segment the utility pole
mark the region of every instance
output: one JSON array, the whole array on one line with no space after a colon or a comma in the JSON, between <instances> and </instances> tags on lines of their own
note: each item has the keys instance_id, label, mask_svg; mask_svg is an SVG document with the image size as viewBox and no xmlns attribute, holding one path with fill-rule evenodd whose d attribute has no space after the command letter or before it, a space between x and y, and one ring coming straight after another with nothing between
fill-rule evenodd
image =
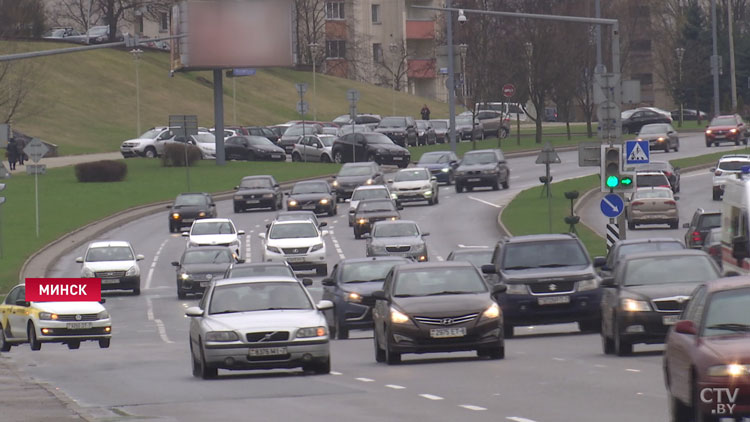
<instances>
[{"instance_id":1,"label":"utility pole","mask_svg":"<svg viewBox=\"0 0 750 422\"><path fill-rule=\"evenodd\" d=\"M720 115L720 105L719 82L719 62L717 34L717 21L716 0L711 0L712 30L712 54L710 62L711 66L711 73L713 77L713 104L714 102L713 113L714 117Z\"/></svg>"},{"instance_id":2,"label":"utility pole","mask_svg":"<svg viewBox=\"0 0 750 422\"><path fill-rule=\"evenodd\" d=\"M452 26L453 12L450 10L445 11L447 37L448 57L448 78L446 82L446 87L448 91L449 113L449 131L450 147L452 152L456 152L455 107L455 96L454 85L455 87L454 52ZM445 9L450 9L451 7L451 0L445 0Z\"/></svg>"},{"instance_id":3,"label":"utility pole","mask_svg":"<svg viewBox=\"0 0 750 422\"><path fill-rule=\"evenodd\" d=\"M728 25L729 49L730 69L731 93L731 105L733 114L737 112L737 88L735 66L734 37L733 39L733 23L732 6L731 2L727 2L728 16Z\"/></svg>"}]
</instances>

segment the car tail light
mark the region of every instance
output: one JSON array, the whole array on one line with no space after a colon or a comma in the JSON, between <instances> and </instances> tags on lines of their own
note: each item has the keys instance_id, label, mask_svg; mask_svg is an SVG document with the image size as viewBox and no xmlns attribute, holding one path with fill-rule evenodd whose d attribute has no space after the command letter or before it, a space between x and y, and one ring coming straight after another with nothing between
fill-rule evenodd
<instances>
[{"instance_id":1,"label":"car tail light","mask_svg":"<svg viewBox=\"0 0 750 422\"><path fill-rule=\"evenodd\" d=\"M671 188L671 185L667 184L665 185L661 185L658 187Z\"/></svg>"},{"instance_id":2,"label":"car tail light","mask_svg":"<svg viewBox=\"0 0 750 422\"><path fill-rule=\"evenodd\" d=\"M635 201L630 204L633 206L643 205L644 203L641 201Z\"/></svg>"},{"instance_id":3,"label":"car tail light","mask_svg":"<svg viewBox=\"0 0 750 422\"><path fill-rule=\"evenodd\" d=\"M668 200L664 202L666 203L665 204L669 205L676 206L676 202L673 200Z\"/></svg>"},{"instance_id":4,"label":"car tail light","mask_svg":"<svg viewBox=\"0 0 750 422\"><path fill-rule=\"evenodd\" d=\"M700 232L698 231L694 231L692 234L692 241L698 243L699 243L702 241L702 237Z\"/></svg>"}]
</instances>

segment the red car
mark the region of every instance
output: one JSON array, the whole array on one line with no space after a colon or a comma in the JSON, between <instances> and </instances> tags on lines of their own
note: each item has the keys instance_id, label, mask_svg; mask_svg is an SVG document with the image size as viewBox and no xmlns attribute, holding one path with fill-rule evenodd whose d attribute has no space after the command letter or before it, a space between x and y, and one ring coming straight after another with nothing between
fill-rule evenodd
<instances>
[{"instance_id":1,"label":"red car","mask_svg":"<svg viewBox=\"0 0 750 422\"><path fill-rule=\"evenodd\" d=\"M747 126L739 115L735 114L729 115L718 116L712 119L705 132L705 142L707 147L714 145L718 145L722 142L734 142L735 145L739 145L741 141L747 146L748 140Z\"/></svg>"},{"instance_id":2,"label":"red car","mask_svg":"<svg viewBox=\"0 0 750 422\"><path fill-rule=\"evenodd\" d=\"M735 420L750 416L750 276L725 278L703 284L695 290L679 321L668 334L664 356L664 375L670 401L671 421L680 422L692 420L696 422L717 421L721 418L731 418Z\"/></svg>"}]
</instances>

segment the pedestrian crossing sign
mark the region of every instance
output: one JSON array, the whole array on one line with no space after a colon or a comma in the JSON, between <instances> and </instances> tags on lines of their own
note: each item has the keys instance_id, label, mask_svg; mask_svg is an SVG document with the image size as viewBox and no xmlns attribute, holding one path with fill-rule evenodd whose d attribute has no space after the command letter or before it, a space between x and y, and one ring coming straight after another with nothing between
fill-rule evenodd
<instances>
[{"instance_id":1,"label":"pedestrian crossing sign","mask_svg":"<svg viewBox=\"0 0 750 422\"><path fill-rule=\"evenodd\" d=\"M649 163L650 159L649 141L632 141L626 141L626 165L637 164L645 164Z\"/></svg>"}]
</instances>

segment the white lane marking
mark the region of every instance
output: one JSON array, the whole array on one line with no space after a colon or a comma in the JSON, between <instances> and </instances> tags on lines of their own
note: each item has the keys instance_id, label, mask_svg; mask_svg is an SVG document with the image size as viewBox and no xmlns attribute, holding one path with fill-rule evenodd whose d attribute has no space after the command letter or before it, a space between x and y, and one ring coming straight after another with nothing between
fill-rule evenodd
<instances>
[{"instance_id":1,"label":"white lane marking","mask_svg":"<svg viewBox=\"0 0 750 422\"><path fill-rule=\"evenodd\" d=\"M144 290L150 289L154 271L156 265L159 257L162 251L168 240L169 239L165 239L161 244L157 250L154 256L152 264L147 275L146 282Z\"/></svg>"},{"instance_id":2,"label":"white lane marking","mask_svg":"<svg viewBox=\"0 0 750 422\"><path fill-rule=\"evenodd\" d=\"M487 410L486 408L474 405L460 405L458 406L469 410L478 411L483 411Z\"/></svg>"},{"instance_id":3,"label":"white lane marking","mask_svg":"<svg viewBox=\"0 0 750 422\"><path fill-rule=\"evenodd\" d=\"M154 316L153 305L151 296L146 296L147 306L147 319L154 322L157 327L157 330L163 342L168 343L175 343L169 339L167 335L165 326L163 322L159 319L155 319Z\"/></svg>"},{"instance_id":4,"label":"white lane marking","mask_svg":"<svg viewBox=\"0 0 750 422\"><path fill-rule=\"evenodd\" d=\"M629 372L633 372L638 373L642 371L638 369L632 369L629 368L625 370Z\"/></svg>"},{"instance_id":5,"label":"white lane marking","mask_svg":"<svg viewBox=\"0 0 750 422\"><path fill-rule=\"evenodd\" d=\"M688 178L700 176L709 176L712 174L710 173L696 172L692 172L681 176L680 178Z\"/></svg>"},{"instance_id":6,"label":"white lane marking","mask_svg":"<svg viewBox=\"0 0 750 422\"><path fill-rule=\"evenodd\" d=\"M605 368L608 366L600 364L595 364L594 367L601 368Z\"/></svg>"},{"instance_id":7,"label":"white lane marking","mask_svg":"<svg viewBox=\"0 0 750 422\"><path fill-rule=\"evenodd\" d=\"M245 259L248 261L252 260L251 259L251 242L253 231L250 231L245 237Z\"/></svg>"},{"instance_id":8,"label":"white lane marking","mask_svg":"<svg viewBox=\"0 0 750 422\"><path fill-rule=\"evenodd\" d=\"M390 384L386 384L385 387L397 390L405 389L406 387L398 385Z\"/></svg>"},{"instance_id":9,"label":"white lane marking","mask_svg":"<svg viewBox=\"0 0 750 422\"><path fill-rule=\"evenodd\" d=\"M259 228L260 226L261 225L257 224L256 223L255 228Z\"/></svg>"},{"instance_id":10,"label":"white lane marking","mask_svg":"<svg viewBox=\"0 0 750 422\"><path fill-rule=\"evenodd\" d=\"M468 197L471 199L477 201L496 208L502 208L502 206L483 200L482 199L471 196Z\"/></svg>"},{"instance_id":11,"label":"white lane marking","mask_svg":"<svg viewBox=\"0 0 750 422\"><path fill-rule=\"evenodd\" d=\"M520 417L513 416L511 417L506 417L506 419L516 422L537 422L533 420Z\"/></svg>"},{"instance_id":12,"label":"white lane marking","mask_svg":"<svg viewBox=\"0 0 750 422\"><path fill-rule=\"evenodd\" d=\"M344 375L340 372L336 371L330 371L329 373L332 375L338 375L336 376Z\"/></svg>"},{"instance_id":13,"label":"white lane marking","mask_svg":"<svg viewBox=\"0 0 750 422\"><path fill-rule=\"evenodd\" d=\"M553 360L558 361L564 361L567 359L556 357L554 357Z\"/></svg>"},{"instance_id":14,"label":"white lane marking","mask_svg":"<svg viewBox=\"0 0 750 422\"><path fill-rule=\"evenodd\" d=\"M340 259L346 259L346 258L340 245L337 239L333 230L329 230L329 237L330 237L335 249L338 254Z\"/></svg>"},{"instance_id":15,"label":"white lane marking","mask_svg":"<svg viewBox=\"0 0 750 422\"><path fill-rule=\"evenodd\" d=\"M510 179L512 180L519 179L522 177L520 176L511 176Z\"/></svg>"},{"instance_id":16,"label":"white lane marking","mask_svg":"<svg viewBox=\"0 0 750 422\"><path fill-rule=\"evenodd\" d=\"M355 379L362 382L374 382L374 380L370 378L360 377L356 378Z\"/></svg>"},{"instance_id":17,"label":"white lane marking","mask_svg":"<svg viewBox=\"0 0 750 422\"><path fill-rule=\"evenodd\" d=\"M436 401L439 400L443 400L444 398L442 397L430 394L419 394L419 396L424 398L427 399Z\"/></svg>"}]
</instances>

